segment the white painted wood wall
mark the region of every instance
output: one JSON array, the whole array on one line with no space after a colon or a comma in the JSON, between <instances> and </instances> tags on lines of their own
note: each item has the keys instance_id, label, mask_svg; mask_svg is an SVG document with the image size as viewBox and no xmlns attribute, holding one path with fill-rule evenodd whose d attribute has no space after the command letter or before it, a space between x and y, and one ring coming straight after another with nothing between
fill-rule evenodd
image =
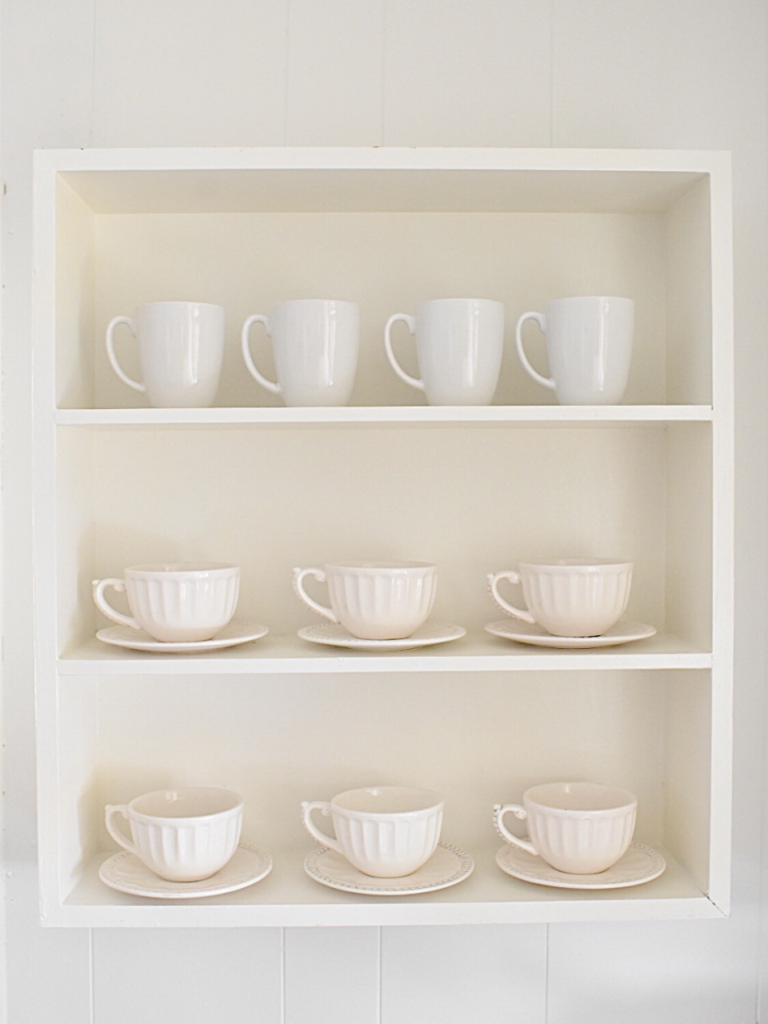
<instances>
[{"instance_id":1,"label":"white painted wood wall","mask_svg":"<svg viewBox=\"0 0 768 1024\"><path fill-rule=\"evenodd\" d=\"M758 1019L760 854L764 732L768 333L766 233L768 125L766 13L764 0L315 0L67 0L5 0L0 31L3 184L3 350L5 445L4 771L7 914L7 1007L9 1024L99 1024L242 1021L263 1024L420 1024L427 1021L532 1024L750 1024ZM731 149L734 155L737 375L737 608L734 907L730 921L663 923L314 930L40 930L37 921L34 857L34 717L31 671L29 296L31 263L31 150L36 147L243 145L568 146Z\"/></svg>"}]
</instances>

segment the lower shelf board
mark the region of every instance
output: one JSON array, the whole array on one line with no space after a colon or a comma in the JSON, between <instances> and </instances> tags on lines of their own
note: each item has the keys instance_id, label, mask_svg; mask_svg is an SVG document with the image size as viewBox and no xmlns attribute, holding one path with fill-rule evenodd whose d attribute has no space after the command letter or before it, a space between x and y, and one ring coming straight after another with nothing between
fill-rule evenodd
<instances>
[{"instance_id":1,"label":"lower shelf board","mask_svg":"<svg viewBox=\"0 0 768 1024\"><path fill-rule=\"evenodd\" d=\"M99 865L115 851L106 852L94 857L61 907L49 908L43 919L44 925L80 927L133 927L343 926L427 925L625 920L666 920L722 917L684 868L664 849L667 867L662 877L635 887L596 892L565 890L529 884L506 875L495 863L498 842L485 848L470 848L476 866L472 875L456 886L427 894L397 897L374 897L341 892L323 886L306 875L302 864L311 846L271 853L275 864L270 875L254 885L222 896L190 900L155 900L127 895L105 886L98 877Z\"/></svg>"}]
</instances>

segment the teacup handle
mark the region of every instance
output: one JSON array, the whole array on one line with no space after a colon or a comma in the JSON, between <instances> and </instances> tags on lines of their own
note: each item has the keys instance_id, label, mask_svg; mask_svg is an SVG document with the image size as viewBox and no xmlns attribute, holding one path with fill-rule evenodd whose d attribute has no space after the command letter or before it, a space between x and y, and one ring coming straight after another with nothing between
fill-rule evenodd
<instances>
[{"instance_id":1,"label":"teacup handle","mask_svg":"<svg viewBox=\"0 0 768 1024\"><path fill-rule=\"evenodd\" d=\"M106 346L108 358L115 373L124 383L138 392L145 393L146 389L145 385L133 379L126 374L118 362L114 348L113 334L116 327L120 324L126 324L135 338L137 334L135 321L125 316L117 316L111 320L107 328L106 337Z\"/></svg>"},{"instance_id":2,"label":"teacup handle","mask_svg":"<svg viewBox=\"0 0 768 1024\"><path fill-rule=\"evenodd\" d=\"M112 821L113 817L118 814L122 815L125 820L128 820L128 809L127 805L107 805L105 809L105 822L107 830L116 843L132 853L138 856L138 852L134 844L128 840Z\"/></svg>"},{"instance_id":3,"label":"teacup handle","mask_svg":"<svg viewBox=\"0 0 768 1024\"><path fill-rule=\"evenodd\" d=\"M267 334L271 339L271 332L268 317L256 314L248 317L243 326L241 336L241 343L243 358L250 373L259 384L268 391L277 395L282 395L282 390L279 384L271 381L264 377L257 368L252 358L249 347L249 335L251 326L255 323L261 323L265 328Z\"/></svg>"},{"instance_id":4,"label":"teacup handle","mask_svg":"<svg viewBox=\"0 0 768 1024\"><path fill-rule=\"evenodd\" d=\"M109 605L104 596L104 591L107 586L112 586L119 593L125 592L125 583L123 579L117 578L108 578L101 580L94 580L92 584L94 602L102 613L107 617L121 624L137 630L142 628L135 618L123 614L117 611Z\"/></svg>"},{"instance_id":5,"label":"teacup handle","mask_svg":"<svg viewBox=\"0 0 768 1024\"><path fill-rule=\"evenodd\" d=\"M309 802L305 801L301 803L302 811L302 817L305 828L312 837L323 845L343 855L343 851L338 840L327 835L316 827L310 818L313 811L317 810L326 817L330 816L331 812L331 804L325 801L315 801Z\"/></svg>"},{"instance_id":6,"label":"teacup handle","mask_svg":"<svg viewBox=\"0 0 768 1024\"><path fill-rule=\"evenodd\" d=\"M402 321L406 323L412 335L415 335L415 318L406 314L398 313L390 317L385 327L385 345L387 356L392 367L398 376L407 384L419 390L424 391L425 387L424 382L407 374L402 368L395 357L390 336L391 328L395 322Z\"/></svg>"},{"instance_id":7,"label":"teacup handle","mask_svg":"<svg viewBox=\"0 0 768 1024\"><path fill-rule=\"evenodd\" d=\"M507 579L514 584L521 584L521 579L520 574L513 570L488 575L487 579L492 596L501 608L516 618L533 625L536 621L529 611L517 608L506 601L501 597L498 591L498 582L503 579Z\"/></svg>"},{"instance_id":8,"label":"teacup handle","mask_svg":"<svg viewBox=\"0 0 768 1024\"><path fill-rule=\"evenodd\" d=\"M494 805L493 820L496 830L501 837L509 843L517 846L535 856L539 856L533 845L530 841L519 838L506 829L503 823L503 817L508 813L513 813L519 820L523 820L527 819L527 812L523 806L513 803L502 805Z\"/></svg>"},{"instance_id":9,"label":"teacup handle","mask_svg":"<svg viewBox=\"0 0 768 1024\"><path fill-rule=\"evenodd\" d=\"M544 315L536 312L526 312L519 319L516 326L516 346L519 358L524 368L531 377L543 386L553 390L555 389L555 382L550 378L544 377L535 370L530 363L524 350L522 335L522 326L527 319L536 320L542 332L546 334L546 320Z\"/></svg>"},{"instance_id":10,"label":"teacup handle","mask_svg":"<svg viewBox=\"0 0 768 1024\"><path fill-rule=\"evenodd\" d=\"M317 579L321 583L326 582L326 575L324 571L320 569L314 568L300 569L302 568L294 568L293 573L293 588L298 597L311 609L332 622L338 624L339 620L335 614L331 609L320 604L311 598L304 589L303 584L303 580L305 576L310 575Z\"/></svg>"}]
</instances>

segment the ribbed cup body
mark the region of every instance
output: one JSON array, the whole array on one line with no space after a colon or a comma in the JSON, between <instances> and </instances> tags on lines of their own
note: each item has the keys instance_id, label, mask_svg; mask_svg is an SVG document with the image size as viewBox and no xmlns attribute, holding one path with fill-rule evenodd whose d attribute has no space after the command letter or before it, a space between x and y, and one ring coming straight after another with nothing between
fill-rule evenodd
<instances>
[{"instance_id":1,"label":"ribbed cup body","mask_svg":"<svg viewBox=\"0 0 768 1024\"><path fill-rule=\"evenodd\" d=\"M585 637L602 635L622 617L628 604L632 577L632 563L580 562L573 560L544 565L533 563L520 565L520 573L525 601L529 610L538 623L552 635L567 637Z\"/></svg>"},{"instance_id":2,"label":"ribbed cup body","mask_svg":"<svg viewBox=\"0 0 768 1024\"><path fill-rule=\"evenodd\" d=\"M131 612L142 628L160 642L193 642L211 639L232 619L238 602L240 567L228 566L217 568L190 570L150 570L139 567L125 570L125 585Z\"/></svg>"},{"instance_id":3,"label":"ribbed cup body","mask_svg":"<svg viewBox=\"0 0 768 1024\"><path fill-rule=\"evenodd\" d=\"M325 568L331 606L342 625L357 638L377 640L398 639L410 636L428 618L435 600L437 577L436 566L428 564L403 564L396 565L327 565Z\"/></svg>"},{"instance_id":4,"label":"ribbed cup body","mask_svg":"<svg viewBox=\"0 0 768 1024\"><path fill-rule=\"evenodd\" d=\"M407 815L356 816L334 807L332 811L332 818L337 838L351 864L361 872L376 877L399 877L411 874L424 864L434 852L438 843L442 824L442 806L419 812L412 812Z\"/></svg>"},{"instance_id":5,"label":"ribbed cup body","mask_svg":"<svg viewBox=\"0 0 768 1024\"><path fill-rule=\"evenodd\" d=\"M212 816L210 820L194 821L151 820L130 816L132 838L141 858L148 868L161 877L173 881L195 881L210 877L228 863L238 846L242 824L242 807L224 815Z\"/></svg>"}]
</instances>

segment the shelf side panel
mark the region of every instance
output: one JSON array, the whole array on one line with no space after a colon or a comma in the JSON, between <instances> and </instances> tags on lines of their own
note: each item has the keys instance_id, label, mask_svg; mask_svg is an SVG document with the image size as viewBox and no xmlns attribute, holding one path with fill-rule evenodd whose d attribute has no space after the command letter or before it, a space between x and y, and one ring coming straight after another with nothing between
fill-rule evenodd
<instances>
[{"instance_id":1,"label":"shelf side panel","mask_svg":"<svg viewBox=\"0 0 768 1024\"><path fill-rule=\"evenodd\" d=\"M56 183L56 355L57 405L64 408L93 407L95 387L92 351L94 332L94 278L95 274L94 233L96 219L91 210L65 182L59 174Z\"/></svg>"}]
</instances>

